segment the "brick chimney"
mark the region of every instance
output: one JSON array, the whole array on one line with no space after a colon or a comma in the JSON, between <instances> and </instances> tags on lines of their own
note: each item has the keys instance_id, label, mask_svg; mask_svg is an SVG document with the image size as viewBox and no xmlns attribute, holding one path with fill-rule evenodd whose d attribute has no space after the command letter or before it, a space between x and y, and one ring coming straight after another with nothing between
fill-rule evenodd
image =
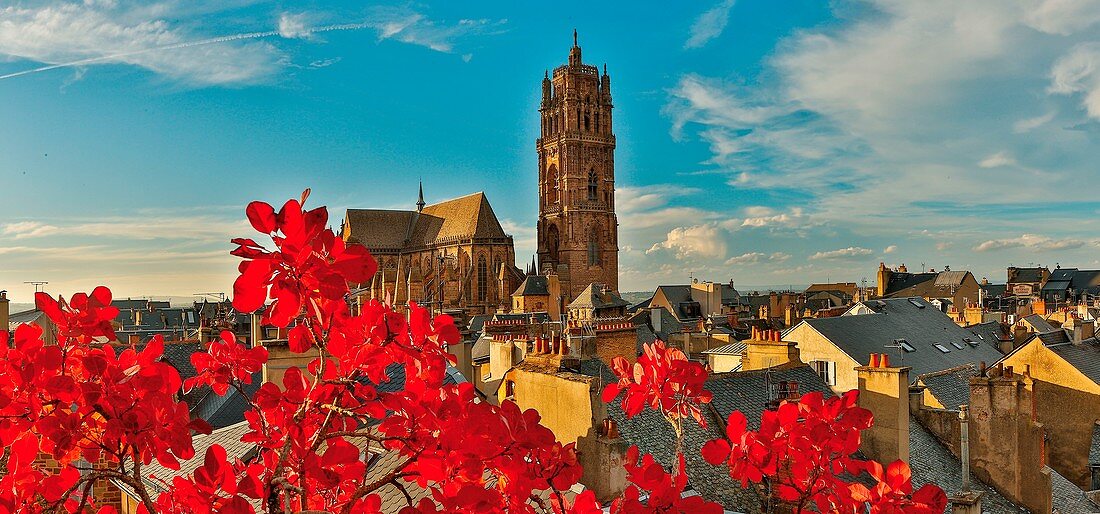
<instances>
[{"instance_id":1,"label":"brick chimney","mask_svg":"<svg viewBox=\"0 0 1100 514\"><path fill-rule=\"evenodd\" d=\"M749 371L779 367L789 367L802 365L796 343L782 341L780 332L775 330L761 330L753 327L750 339L742 341L747 345L742 357L742 370Z\"/></svg>"},{"instance_id":2,"label":"brick chimney","mask_svg":"<svg viewBox=\"0 0 1100 514\"><path fill-rule=\"evenodd\" d=\"M596 437L593 450L580 453L579 458L584 470L581 482L596 495L597 500L601 503L605 503L619 497L627 487L627 475L624 465L628 445L621 438L616 422L608 416L596 429Z\"/></svg>"},{"instance_id":3,"label":"brick chimney","mask_svg":"<svg viewBox=\"0 0 1100 514\"><path fill-rule=\"evenodd\" d=\"M899 459L909 462L909 402L910 398L909 383L909 375L910 367L890 367L889 354L870 354L870 365L857 367L859 396L858 402L859 406L869 410L874 416L874 425L863 433L861 449L865 454L882 463L887 464Z\"/></svg>"},{"instance_id":4,"label":"brick chimney","mask_svg":"<svg viewBox=\"0 0 1100 514\"><path fill-rule=\"evenodd\" d=\"M975 475L995 488L1008 499L1024 506L1031 512L1051 512L1051 476L1046 464L1046 445L1043 425L1036 421L1033 381L1029 376L1016 373L1011 366L999 365L983 375L970 380L971 391L969 410L969 437L970 461Z\"/></svg>"},{"instance_id":5,"label":"brick chimney","mask_svg":"<svg viewBox=\"0 0 1100 514\"><path fill-rule=\"evenodd\" d=\"M8 331L10 319L10 301L7 296L7 291L5 290L0 291L0 330Z\"/></svg>"}]
</instances>

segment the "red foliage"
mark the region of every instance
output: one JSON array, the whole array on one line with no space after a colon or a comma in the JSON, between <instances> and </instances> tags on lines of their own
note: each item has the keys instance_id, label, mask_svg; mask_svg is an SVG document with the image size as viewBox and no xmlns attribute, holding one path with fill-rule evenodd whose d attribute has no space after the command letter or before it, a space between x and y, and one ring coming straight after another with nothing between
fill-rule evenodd
<instances>
[{"instance_id":1,"label":"red foliage","mask_svg":"<svg viewBox=\"0 0 1100 514\"><path fill-rule=\"evenodd\" d=\"M213 444L203 456L195 456L192 435L210 431L205 422L191 419L178 391L208 384L218 395L243 388L269 358L264 347L248 348L227 332L191 359L198 374L183 385L176 370L160 361L164 342L156 336L140 351L103 344L116 339L110 322L118 314L105 287L66 299L37 295L37 304L58 327L57 345L44 345L39 326L21 325L12 341L0 330L0 446L0 513L94 510L91 487L108 479L126 484L140 499L139 513L252 513L257 503L264 512L313 511L377 514L382 508L381 487L407 492L413 484L427 492L419 501L409 501L402 514L445 512L535 512L535 504L559 513L594 514L601 511L591 490L570 499L563 492L578 482L582 474L575 445L559 443L534 410L524 411L507 399L499 406L478 400L470 383L447 383L448 345L460 341L452 319L410 304L404 313L375 300L351 309L348 285L369 281L378 263L362 246L346 244L328 228L325 208L303 210L308 191L278 209L260 201L249 204L246 214L254 229L272 239L272 250L249 238L236 238L233 253L243 259L234 288L233 306L244 313L263 309L263 323L287 328L290 351L310 355L306 369L287 368L280 383L263 383L251 399L244 442L256 445L247 462L229 458L225 449ZM731 417L730 441L709 444L704 455L713 462L728 462L736 477L755 482L781 469L794 478L791 488L804 487L818 465L833 472L858 467L847 458L871 418L854 410L847 396L837 404L813 399L807 408L786 405L755 434ZM624 409L632 416L647 406L661 411L682 437L682 420L688 416L705 425L700 406L710 401L704 368L660 343L648 347L635 366L617 358L613 366L620 379L603 393L608 400L625 390ZM625 464L632 484L612 506L614 512L720 512L721 508L698 497L682 497L688 481L682 454L673 473L632 447ZM923 489L911 497L907 473L893 465L885 471L869 468L882 484L871 490L854 486L835 497L884 506L940 501ZM152 492L142 468L154 460L172 470L194 456L203 465ZM397 456L396 466L383 477L368 476L369 453L385 451ZM400 367L405 386L394 392L378 388ZM57 460L58 470L43 467L40 452ZM95 465L82 473L75 466L80 458Z\"/></svg>"}]
</instances>

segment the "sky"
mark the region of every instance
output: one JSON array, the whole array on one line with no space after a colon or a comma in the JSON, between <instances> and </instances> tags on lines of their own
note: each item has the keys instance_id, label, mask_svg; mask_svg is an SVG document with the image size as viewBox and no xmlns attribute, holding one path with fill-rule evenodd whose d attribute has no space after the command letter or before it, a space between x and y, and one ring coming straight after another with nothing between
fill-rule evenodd
<instances>
[{"instance_id":1,"label":"sky","mask_svg":"<svg viewBox=\"0 0 1100 514\"><path fill-rule=\"evenodd\" d=\"M420 180L429 203L484 190L506 230L515 237L517 261L527 262L535 247L538 103L543 72L564 63L576 27L586 63L609 66L615 107L617 203L620 226L620 290L637 291L698 278L749 286L873 280L879 261L914 269L952 267L1003 283L1006 266L1100 267L1100 2L1089 0L808 1L732 0L689 2L555 2L554 8L523 2L363 3L230 0L0 2L0 285L17 301L30 301L33 281L48 281L47 291L66 295L106 283L122 298L230 291L236 268L228 239L251 233L242 209L254 198L279 204L311 187L311 205L328 205L335 224L347 208L413 208Z\"/></svg>"}]
</instances>

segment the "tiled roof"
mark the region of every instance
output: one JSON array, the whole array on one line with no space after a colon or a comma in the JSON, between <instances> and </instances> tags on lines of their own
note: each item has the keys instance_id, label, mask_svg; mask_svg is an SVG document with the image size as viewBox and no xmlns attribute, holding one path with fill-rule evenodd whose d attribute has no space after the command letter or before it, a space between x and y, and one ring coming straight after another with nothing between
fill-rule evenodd
<instances>
[{"instance_id":1,"label":"tiled roof","mask_svg":"<svg viewBox=\"0 0 1100 514\"><path fill-rule=\"evenodd\" d=\"M1095 338L1091 338L1078 343L1060 343L1046 346L1052 351L1058 355L1094 382L1100 385L1100 342Z\"/></svg>"},{"instance_id":2,"label":"tiled roof","mask_svg":"<svg viewBox=\"0 0 1100 514\"><path fill-rule=\"evenodd\" d=\"M1051 484L1054 510L1060 514L1087 514L1100 513L1100 508L1086 497L1084 491L1057 472L1047 466L1051 476Z\"/></svg>"},{"instance_id":3,"label":"tiled roof","mask_svg":"<svg viewBox=\"0 0 1100 514\"><path fill-rule=\"evenodd\" d=\"M411 246L423 246L446 240L458 238L507 238L484 193L480 192L424 207L423 212L396 210L362 209L347 209L346 216L348 231L345 235L349 240L360 243L372 249L400 249Z\"/></svg>"},{"instance_id":4,"label":"tiled roof","mask_svg":"<svg viewBox=\"0 0 1100 514\"><path fill-rule=\"evenodd\" d=\"M910 377L957 367L967 363L995 362L1003 356L990 345L966 343L966 339L974 340L973 334L955 323L947 316L922 299L911 298L865 301L862 305L874 312L867 314L847 314L837 317L810 319L801 321L810 326L859 363L866 362L871 353L889 353L895 365L911 367ZM916 350L911 352L886 347L899 339L905 340ZM948 352L940 351L934 344L941 344ZM959 343L963 348L958 348L954 343Z\"/></svg>"},{"instance_id":5,"label":"tiled roof","mask_svg":"<svg viewBox=\"0 0 1100 514\"><path fill-rule=\"evenodd\" d=\"M567 307L571 309L584 308L600 309L626 307L630 304L620 297L618 293L608 289L606 290L604 284L592 283L573 300Z\"/></svg>"},{"instance_id":6,"label":"tiled roof","mask_svg":"<svg viewBox=\"0 0 1100 514\"><path fill-rule=\"evenodd\" d=\"M974 364L970 363L965 365L951 369L918 376L917 380L924 384L936 399L948 410L957 410L960 405L968 405L970 401L970 378L978 376L978 367Z\"/></svg>"}]
</instances>

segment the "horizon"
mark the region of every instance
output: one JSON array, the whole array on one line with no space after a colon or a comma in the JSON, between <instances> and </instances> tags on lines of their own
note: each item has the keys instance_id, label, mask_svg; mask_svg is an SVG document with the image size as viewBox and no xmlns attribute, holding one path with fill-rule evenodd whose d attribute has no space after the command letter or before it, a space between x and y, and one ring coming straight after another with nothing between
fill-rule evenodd
<instances>
[{"instance_id":1,"label":"horizon","mask_svg":"<svg viewBox=\"0 0 1100 514\"><path fill-rule=\"evenodd\" d=\"M928 4L720 1L668 10L583 4L583 23L568 3L553 12L501 3L424 6L381 4L352 8L330 1L292 9L264 1L141 3L104 1L47 2L0 9L0 102L7 116L0 124L0 166L7 217L0 223L0 285L14 299L33 298L29 281L48 281L47 292L67 295L105 284L122 297L187 297L196 292L231 291L237 262L228 239L250 235L243 208L253 198L279 203L311 187L311 206L328 205L333 226L348 208L413 209L420 181L430 204L484 190L506 232L514 236L517 263L529 262L535 246L538 98L543 71L564 64L576 27L586 63L608 66L615 103L620 291L638 292L691 279L772 285L873 281L878 263L963 270L1002 284L1007 265L1096 268L1100 204L1088 192L1100 140L1100 15L1081 7Z\"/></svg>"}]
</instances>

